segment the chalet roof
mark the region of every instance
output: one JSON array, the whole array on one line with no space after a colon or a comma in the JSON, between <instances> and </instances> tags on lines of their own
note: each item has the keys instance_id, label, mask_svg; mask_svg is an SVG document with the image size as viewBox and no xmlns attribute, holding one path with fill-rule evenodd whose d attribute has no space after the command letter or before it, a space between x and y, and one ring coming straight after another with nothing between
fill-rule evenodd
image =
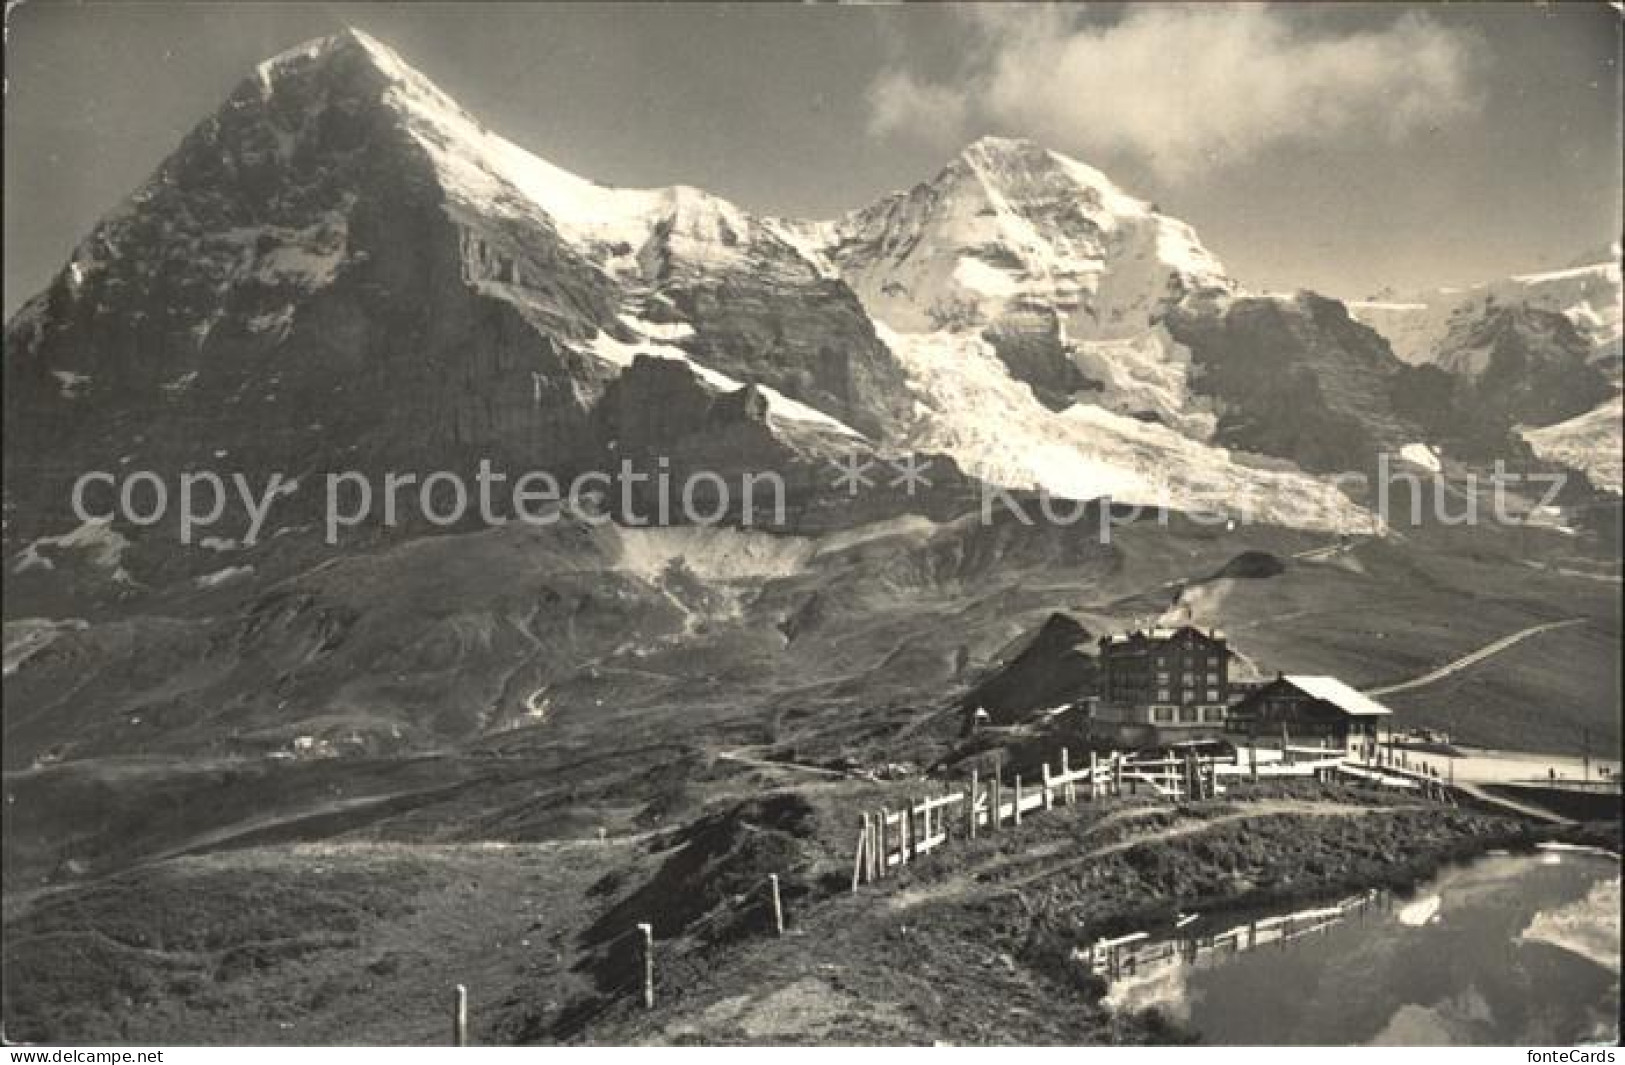
<instances>
[{"instance_id":1,"label":"chalet roof","mask_svg":"<svg viewBox=\"0 0 1625 1065\"><path fill-rule=\"evenodd\" d=\"M1390 715L1392 711L1368 696L1329 676L1294 675L1284 675L1281 679L1313 698L1329 703L1351 716L1371 716Z\"/></svg>"},{"instance_id":2,"label":"chalet roof","mask_svg":"<svg viewBox=\"0 0 1625 1065\"><path fill-rule=\"evenodd\" d=\"M1158 626L1130 630L1122 633L1109 634L1101 639L1102 644L1128 643L1137 640L1152 642L1167 642L1188 631L1204 641L1225 640L1225 632L1216 628L1205 630L1195 625L1180 625L1178 626Z\"/></svg>"}]
</instances>

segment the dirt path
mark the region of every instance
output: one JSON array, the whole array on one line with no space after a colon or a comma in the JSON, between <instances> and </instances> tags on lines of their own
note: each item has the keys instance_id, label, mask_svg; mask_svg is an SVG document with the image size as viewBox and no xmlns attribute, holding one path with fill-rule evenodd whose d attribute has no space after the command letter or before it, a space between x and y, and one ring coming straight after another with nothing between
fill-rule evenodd
<instances>
[{"instance_id":1,"label":"dirt path","mask_svg":"<svg viewBox=\"0 0 1625 1065\"><path fill-rule=\"evenodd\" d=\"M430 798L438 794L448 794L463 785L459 782L449 785L437 785L425 788L405 789L382 793L327 801L289 811L255 817L211 829L144 857L136 864L147 865L173 858L223 848L271 831L290 829L303 823L343 814L363 812L375 807L383 808L394 802L416 798Z\"/></svg>"},{"instance_id":2,"label":"dirt path","mask_svg":"<svg viewBox=\"0 0 1625 1065\"><path fill-rule=\"evenodd\" d=\"M1016 863L1056 856L1074 844L1071 840L1047 843L1014 853L1001 854L939 882L897 892L889 901L892 909L908 909L925 903L962 900L978 896L1005 893L1092 861L1145 844L1199 834L1218 826L1254 818L1282 815L1345 817L1410 808L1404 807L1273 799L1248 803L1245 807L1208 818L1189 818L1161 828L1138 833L1028 874L990 884L980 882L986 875ZM1116 811L1093 826L1095 832L1115 824L1166 812L1166 806L1145 806Z\"/></svg>"},{"instance_id":3,"label":"dirt path","mask_svg":"<svg viewBox=\"0 0 1625 1065\"><path fill-rule=\"evenodd\" d=\"M1349 540L1336 542L1332 544L1293 553L1290 557L1303 561L1324 561L1350 552L1359 545L1357 540Z\"/></svg>"},{"instance_id":4,"label":"dirt path","mask_svg":"<svg viewBox=\"0 0 1625 1065\"><path fill-rule=\"evenodd\" d=\"M718 759L758 768L793 770L844 779L851 775L846 772L789 761L777 761L753 758L736 751L719 752L716 756Z\"/></svg>"},{"instance_id":5,"label":"dirt path","mask_svg":"<svg viewBox=\"0 0 1625 1065\"><path fill-rule=\"evenodd\" d=\"M1431 684L1470 667L1531 637L1546 632L1588 622L1588 618L1572 618L1564 620L1535 625L1503 637L1441 667L1418 677L1391 685L1368 689L1365 693L1372 696L1388 695L1411 690Z\"/></svg>"},{"instance_id":6,"label":"dirt path","mask_svg":"<svg viewBox=\"0 0 1625 1065\"><path fill-rule=\"evenodd\" d=\"M1542 808L1515 800L1503 795L1492 793L1475 784L1467 783L1459 783L1455 786L1461 791L1481 801L1541 822L1566 825L1574 824L1573 820Z\"/></svg>"},{"instance_id":7,"label":"dirt path","mask_svg":"<svg viewBox=\"0 0 1625 1065\"><path fill-rule=\"evenodd\" d=\"M1011 891L1093 860L1128 850L1141 845L1199 834L1222 825L1259 817L1285 815L1347 817L1397 809L1404 807L1335 803L1323 803L1294 800L1266 800L1212 818L1187 820L1153 831L1136 835L1096 849L1062 863L998 885L1000 891Z\"/></svg>"}]
</instances>

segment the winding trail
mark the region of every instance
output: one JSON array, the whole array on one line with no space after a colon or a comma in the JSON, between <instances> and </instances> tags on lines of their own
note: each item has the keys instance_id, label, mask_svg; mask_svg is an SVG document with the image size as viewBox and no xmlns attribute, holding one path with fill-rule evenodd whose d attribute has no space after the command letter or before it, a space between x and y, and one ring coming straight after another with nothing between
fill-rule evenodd
<instances>
[{"instance_id":1,"label":"winding trail","mask_svg":"<svg viewBox=\"0 0 1625 1065\"><path fill-rule=\"evenodd\" d=\"M777 761L751 757L738 750L718 752L715 758L757 768L791 770L844 779L852 775L846 772L802 763L786 761Z\"/></svg>"},{"instance_id":2,"label":"winding trail","mask_svg":"<svg viewBox=\"0 0 1625 1065\"><path fill-rule=\"evenodd\" d=\"M1426 674L1394 684L1365 690L1365 694L1372 696L1389 695L1411 690L1431 684L1470 667L1531 637L1547 632L1588 622L1589 618L1573 618L1532 626L1501 638Z\"/></svg>"},{"instance_id":3,"label":"winding trail","mask_svg":"<svg viewBox=\"0 0 1625 1065\"><path fill-rule=\"evenodd\" d=\"M1259 818L1286 815L1329 817L1351 817L1387 813L1416 807L1277 799L1267 799L1238 804L1238 808L1204 818L1189 817L1127 836L1006 879L988 880L989 875L1019 863L1055 858L1075 849L1075 840L1054 841L1014 852L993 855L983 862L958 871L937 882L911 886L895 893L887 904L894 909L909 909L929 903L1005 894L1103 858L1147 844L1204 833L1222 825ZM1112 825L1166 812L1166 807L1134 807L1114 812L1090 828L1091 835Z\"/></svg>"}]
</instances>

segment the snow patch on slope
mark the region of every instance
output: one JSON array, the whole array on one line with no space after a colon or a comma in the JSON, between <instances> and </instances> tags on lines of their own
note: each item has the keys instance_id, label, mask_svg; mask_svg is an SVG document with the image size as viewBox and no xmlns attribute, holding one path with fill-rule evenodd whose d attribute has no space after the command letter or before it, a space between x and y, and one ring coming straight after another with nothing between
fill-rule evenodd
<instances>
[{"instance_id":1,"label":"snow patch on slope","mask_svg":"<svg viewBox=\"0 0 1625 1065\"><path fill-rule=\"evenodd\" d=\"M109 571L113 580L123 583L130 582L130 576L121 564L123 552L130 546L130 540L111 527L111 518L90 518L74 529L62 534L37 538L24 547L14 559L13 573L23 573L32 570L54 570L56 565L41 548L80 552L86 555L91 565Z\"/></svg>"},{"instance_id":2,"label":"snow patch on slope","mask_svg":"<svg viewBox=\"0 0 1625 1065\"><path fill-rule=\"evenodd\" d=\"M407 130L431 160L448 197L475 213L533 221L540 213L566 239L586 248L620 247L622 255L643 245L659 220L671 214L677 201L706 195L695 190L610 188L582 178L538 157L485 128L440 89L391 50L366 34L351 30L350 34L389 81L384 98L402 117Z\"/></svg>"},{"instance_id":3,"label":"snow patch on slope","mask_svg":"<svg viewBox=\"0 0 1625 1065\"><path fill-rule=\"evenodd\" d=\"M1189 349L1175 341L1160 324L1153 329L1136 336L1114 340L1075 341L1072 345L1072 361L1085 376L1102 384L1102 391L1091 396L1091 402L1120 414L1152 414L1191 438L1204 441L1212 438L1218 419L1206 403L1193 397L1191 386L1192 364Z\"/></svg>"},{"instance_id":4,"label":"snow patch on slope","mask_svg":"<svg viewBox=\"0 0 1625 1065\"><path fill-rule=\"evenodd\" d=\"M402 115L409 132L430 157L449 197L476 214L534 220L540 212L559 234L612 276L634 279L657 272L654 255L671 255L688 264L713 265L743 262L756 228L780 239L827 276L831 265L817 251L807 232L786 223L771 224L754 219L728 201L697 188L682 185L645 189L604 186L557 167L487 129L390 49L360 32L354 35L390 82L385 98Z\"/></svg>"},{"instance_id":5,"label":"snow patch on slope","mask_svg":"<svg viewBox=\"0 0 1625 1065\"><path fill-rule=\"evenodd\" d=\"M1519 275L1463 289L1447 288L1409 298L1349 302L1350 315L1383 335L1399 358L1414 365L1434 362L1453 326L1496 305L1524 305L1565 315L1600 354L1618 348L1622 334L1621 270L1618 260L1556 271Z\"/></svg>"},{"instance_id":6,"label":"snow patch on slope","mask_svg":"<svg viewBox=\"0 0 1625 1065\"><path fill-rule=\"evenodd\" d=\"M624 371L640 355L683 363L704 384L720 393L734 393L746 387L746 383L697 363L683 349L668 341L645 336L631 342L620 341L604 331L588 344L590 354ZM767 398L769 418L796 423L860 440L865 439L861 433L839 420L817 409L793 399L767 385L755 384L756 389ZM657 328L657 332L676 339L685 336L687 327L681 323ZM623 316L622 321L635 328L651 324L638 319Z\"/></svg>"},{"instance_id":7,"label":"snow patch on slope","mask_svg":"<svg viewBox=\"0 0 1625 1065\"><path fill-rule=\"evenodd\" d=\"M90 627L85 619L71 618L61 620L38 618L6 620L3 625L3 661L0 670L6 676L12 676L30 658L67 633L85 631Z\"/></svg>"},{"instance_id":8,"label":"snow patch on slope","mask_svg":"<svg viewBox=\"0 0 1625 1065\"><path fill-rule=\"evenodd\" d=\"M88 375L73 371L55 370L51 373L59 383L59 393L63 398L72 399L81 395L93 379Z\"/></svg>"},{"instance_id":9,"label":"snow patch on slope","mask_svg":"<svg viewBox=\"0 0 1625 1065\"><path fill-rule=\"evenodd\" d=\"M1595 486L1618 495L1625 494L1625 399L1617 396L1591 411L1566 421L1547 427L1520 430L1520 435L1542 459L1584 472Z\"/></svg>"},{"instance_id":10,"label":"snow patch on slope","mask_svg":"<svg viewBox=\"0 0 1625 1065\"><path fill-rule=\"evenodd\" d=\"M194 584L200 588L212 588L246 579L254 574L254 568L251 564L240 566L229 566L194 578Z\"/></svg>"},{"instance_id":11,"label":"snow patch on slope","mask_svg":"<svg viewBox=\"0 0 1625 1065\"><path fill-rule=\"evenodd\" d=\"M814 542L805 538L715 526L681 526L638 528L614 526L614 533L618 548L614 563L617 569L652 582L659 580L673 563L679 561L691 574L707 580L757 579L793 576L804 569L814 550Z\"/></svg>"},{"instance_id":12,"label":"snow patch on slope","mask_svg":"<svg viewBox=\"0 0 1625 1065\"><path fill-rule=\"evenodd\" d=\"M1417 442L1404 445L1400 451L1400 457L1406 461L1435 473L1441 472L1442 466L1437 450L1424 443Z\"/></svg>"}]
</instances>

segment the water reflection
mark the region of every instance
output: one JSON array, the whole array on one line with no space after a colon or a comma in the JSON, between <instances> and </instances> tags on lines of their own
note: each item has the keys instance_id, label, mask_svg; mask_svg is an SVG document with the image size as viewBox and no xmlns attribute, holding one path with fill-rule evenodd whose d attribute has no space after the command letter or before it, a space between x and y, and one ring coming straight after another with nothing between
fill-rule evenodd
<instances>
[{"instance_id":1,"label":"water reflection","mask_svg":"<svg viewBox=\"0 0 1625 1065\"><path fill-rule=\"evenodd\" d=\"M1185 918L1180 927L1095 942L1075 954L1108 982L1107 1002L1119 1009L1157 1008L1219 1044L1562 1044L1615 1038L1620 997L1619 864L1615 858L1551 851L1538 856L1486 858L1449 871L1410 895L1371 891L1328 904L1274 912Z\"/></svg>"}]
</instances>

